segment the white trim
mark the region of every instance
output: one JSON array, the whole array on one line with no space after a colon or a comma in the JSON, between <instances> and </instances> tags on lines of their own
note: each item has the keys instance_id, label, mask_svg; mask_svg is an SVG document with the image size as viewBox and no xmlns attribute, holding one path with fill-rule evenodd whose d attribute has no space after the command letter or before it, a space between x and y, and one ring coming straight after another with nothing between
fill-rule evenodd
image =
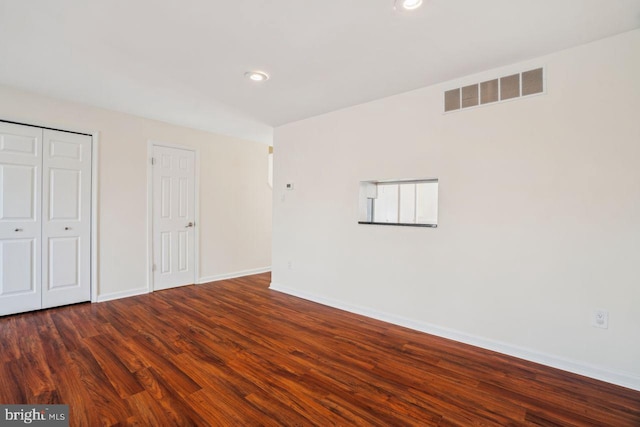
<instances>
[{"instance_id":1,"label":"white trim","mask_svg":"<svg viewBox=\"0 0 640 427\"><path fill-rule=\"evenodd\" d=\"M317 303L415 330L508 355L536 363L574 373L635 390L640 392L640 377L627 372L613 370L517 346L454 330L388 313L382 312L368 308L343 302L290 288L271 282L270 289L307 300Z\"/></svg>"},{"instance_id":2,"label":"white trim","mask_svg":"<svg viewBox=\"0 0 640 427\"><path fill-rule=\"evenodd\" d=\"M46 128L52 130L56 130L73 133L79 133L91 136L98 134L95 129L81 128L79 127L62 125L56 122L40 121L25 120L25 119L20 117L6 116L3 115L0 119L0 121L5 121L12 122L15 124L39 128Z\"/></svg>"},{"instance_id":3,"label":"white trim","mask_svg":"<svg viewBox=\"0 0 640 427\"><path fill-rule=\"evenodd\" d=\"M104 302L119 299L146 294L148 293L148 289L146 288L141 288L130 290L110 293L99 296L96 302Z\"/></svg>"},{"instance_id":4,"label":"white trim","mask_svg":"<svg viewBox=\"0 0 640 427\"><path fill-rule=\"evenodd\" d=\"M153 196L152 192L153 188L153 165L151 164L153 156L153 149L154 145L152 141L148 139L147 144L147 154L146 158L147 164L147 184L146 188L147 204L147 247L146 268L147 274L146 280L147 292L152 292L153 272Z\"/></svg>"},{"instance_id":5,"label":"white trim","mask_svg":"<svg viewBox=\"0 0 640 427\"><path fill-rule=\"evenodd\" d=\"M200 284L235 278L256 274L263 273L271 271L271 267L264 267L261 268L246 270L225 274L200 278L196 283ZM141 295L149 293L148 287L144 287L126 291L115 292L107 294L101 295L98 297L96 302L104 302L119 299Z\"/></svg>"},{"instance_id":6,"label":"white trim","mask_svg":"<svg viewBox=\"0 0 640 427\"><path fill-rule=\"evenodd\" d=\"M263 273L271 271L271 266L260 268L245 270L229 273L222 274L213 276L202 277L195 283L201 284L235 278L247 276L257 274Z\"/></svg>"},{"instance_id":7,"label":"white trim","mask_svg":"<svg viewBox=\"0 0 640 427\"><path fill-rule=\"evenodd\" d=\"M194 284L197 283L198 278L200 275L200 232L201 226L199 214L200 210L200 157L198 149L194 149L194 175L195 173L194 182L194 221L195 225L194 230Z\"/></svg>"},{"instance_id":8,"label":"white trim","mask_svg":"<svg viewBox=\"0 0 640 427\"><path fill-rule=\"evenodd\" d=\"M147 286L147 292L153 292L153 186L153 166L151 162L154 147L159 146L184 150L194 152L194 221L196 225L194 229L194 283L198 283L199 269L200 237L199 201L200 197L200 162L199 149L193 147L162 142L154 140L147 140L147 186L146 190L147 196Z\"/></svg>"},{"instance_id":9,"label":"white trim","mask_svg":"<svg viewBox=\"0 0 640 427\"><path fill-rule=\"evenodd\" d=\"M99 178L98 169L99 163L98 159L99 155L99 133L95 131L92 135L92 156L91 191L91 270L91 302L97 302L99 298L98 292L99 288L99 247L98 243L99 237L99 194L98 196L99 187L98 182Z\"/></svg>"}]
</instances>

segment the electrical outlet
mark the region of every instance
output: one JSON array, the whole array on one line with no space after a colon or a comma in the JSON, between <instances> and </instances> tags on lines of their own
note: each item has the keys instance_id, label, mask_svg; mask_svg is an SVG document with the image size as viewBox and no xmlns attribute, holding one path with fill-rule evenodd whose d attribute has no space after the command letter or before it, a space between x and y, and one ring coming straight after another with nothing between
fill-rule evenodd
<instances>
[{"instance_id":1,"label":"electrical outlet","mask_svg":"<svg viewBox=\"0 0 640 427\"><path fill-rule=\"evenodd\" d=\"M288 261L287 264L288 269L291 270L293 269L293 265L292 261Z\"/></svg>"},{"instance_id":2,"label":"electrical outlet","mask_svg":"<svg viewBox=\"0 0 640 427\"><path fill-rule=\"evenodd\" d=\"M608 329L609 312L607 310L603 309L596 309L593 313L592 325L599 328Z\"/></svg>"}]
</instances>

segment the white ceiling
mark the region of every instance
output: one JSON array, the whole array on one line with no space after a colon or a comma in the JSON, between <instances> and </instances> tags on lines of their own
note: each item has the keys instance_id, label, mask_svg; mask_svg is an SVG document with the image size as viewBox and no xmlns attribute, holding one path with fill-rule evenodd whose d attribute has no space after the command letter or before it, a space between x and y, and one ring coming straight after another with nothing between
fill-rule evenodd
<instances>
[{"instance_id":1,"label":"white ceiling","mask_svg":"<svg viewBox=\"0 0 640 427\"><path fill-rule=\"evenodd\" d=\"M412 13L395 13L389 0L0 0L0 83L61 98L270 144L273 127L330 111L550 53L640 27L640 0L425 0L423 7ZM243 78L245 70L260 69L272 75L270 80L260 85Z\"/></svg>"}]
</instances>

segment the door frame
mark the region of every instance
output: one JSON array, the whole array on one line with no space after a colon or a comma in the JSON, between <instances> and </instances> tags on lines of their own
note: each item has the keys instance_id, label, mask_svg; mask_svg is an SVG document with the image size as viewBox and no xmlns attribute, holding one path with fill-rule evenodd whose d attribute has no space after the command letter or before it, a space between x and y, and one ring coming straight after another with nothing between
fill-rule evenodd
<instances>
[{"instance_id":1,"label":"door frame","mask_svg":"<svg viewBox=\"0 0 640 427\"><path fill-rule=\"evenodd\" d=\"M196 226L194 229L194 284L198 284L199 278L200 229L199 210L200 186L200 169L199 150L193 147L163 142L156 140L148 140L147 143L147 249L147 292L150 293L154 291L153 274L153 166L152 162L154 147L158 146L184 150L194 152L194 219Z\"/></svg>"},{"instance_id":2,"label":"door frame","mask_svg":"<svg viewBox=\"0 0 640 427\"><path fill-rule=\"evenodd\" d=\"M99 301L98 291L99 287L99 201L98 193L99 185L99 140L100 132L93 129L85 129L63 125L51 122L43 122L27 120L23 118L7 116L0 116L0 121L19 125L84 134L92 137L91 145L92 150L91 169L91 204L90 211L91 221L90 270L90 285L91 291L90 302L95 303Z\"/></svg>"}]
</instances>

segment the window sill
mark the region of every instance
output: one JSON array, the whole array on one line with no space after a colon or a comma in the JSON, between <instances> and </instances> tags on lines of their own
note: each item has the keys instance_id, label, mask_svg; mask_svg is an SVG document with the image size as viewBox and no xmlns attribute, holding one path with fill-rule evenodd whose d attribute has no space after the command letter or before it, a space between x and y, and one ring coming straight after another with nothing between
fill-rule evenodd
<instances>
[{"instance_id":1,"label":"window sill","mask_svg":"<svg viewBox=\"0 0 640 427\"><path fill-rule=\"evenodd\" d=\"M391 223L377 222L373 222L359 221L358 224L377 225L397 226L418 227L437 228L437 224L426 224L404 223Z\"/></svg>"}]
</instances>

